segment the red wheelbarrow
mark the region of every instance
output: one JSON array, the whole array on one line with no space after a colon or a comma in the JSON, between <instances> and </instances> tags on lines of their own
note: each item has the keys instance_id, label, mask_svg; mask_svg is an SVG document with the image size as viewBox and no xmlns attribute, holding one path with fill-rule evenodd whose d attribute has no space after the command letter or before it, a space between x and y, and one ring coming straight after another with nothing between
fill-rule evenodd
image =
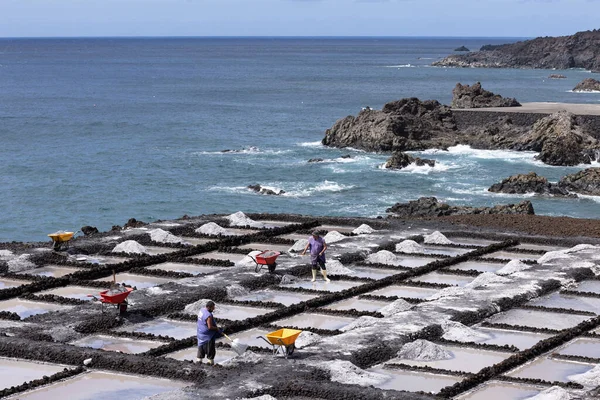
<instances>
[{"instance_id":1,"label":"red wheelbarrow","mask_svg":"<svg viewBox=\"0 0 600 400\"><path fill-rule=\"evenodd\" d=\"M269 250L265 250L258 254L254 257L250 256L256 264L255 271L257 273L261 270L263 266L267 266L270 273L274 272L276 268L276 261L277 257L282 253L275 251Z\"/></svg>"},{"instance_id":2,"label":"red wheelbarrow","mask_svg":"<svg viewBox=\"0 0 600 400\"><path fill-rule=\"evenodd\" d=\"M120 287L113 288L99 292L99 298L93 295L88 295L88 297L92 297L95 301L100 301L102 313L104 313L106 308L113 306L118 310L120 314L124 314L127 310L128 303L127 298L134 289L133 288L120 286Z\"/></svg>"}]
</instances>

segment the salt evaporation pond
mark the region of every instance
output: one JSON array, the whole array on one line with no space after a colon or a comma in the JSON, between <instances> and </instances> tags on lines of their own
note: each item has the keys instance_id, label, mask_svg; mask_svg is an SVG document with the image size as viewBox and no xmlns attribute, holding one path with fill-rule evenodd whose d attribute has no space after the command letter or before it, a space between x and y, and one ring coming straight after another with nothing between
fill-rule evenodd
<instances>
[{"instance_id":1,"label":"salt evaporation pond","mask_svg":"<svg viewBox=\"0 0 600 400\"><path fill-rule=\"evenodd\" d=\"M320 291L337 292L361 285L361 282L339 281L333 281L327 282L322 279L318 277L315 282L307 281L300 281L294 282L290 284L285 284L279 285L280 287L291 288L300 288L316 290Z\"/></svg>"},{"instance_id":2,"label":"salt evaporation pond","mask_svg":"<svg viewBox=\"0 0 600 400\"><path fill-rule=\"evenodd\" d=\"M435 261L440 260L436 258L425 257L405 256L406 255L397 254L397 260L394 265L397 265L409 268L414 268L423 266Z\"/></svg>"},{"instance_id":3,"label":"salt evaporation pond","mask_svg":"<svg viewBox=\"0 0 600 400\"><path fill-rule=\"evenodd\" d=\"M596 293L600 294L600 281L590 280L586 281L584 281L580 282L578 286L574 289L571 290L573 290L583 292L589 292Z\"/></svg>"},{"instance_id":4,"label":"salt evaporation pond","mask_svg":"<svg viewBox=\"0 0 600 400\"><path fill-rule=\"evenodd\" d=\"M466 276L451 274L446 274L438 272L432 272L421 276L413 278L409 281L418 282L422 282L438 284L445 284L449 285L462 287L468 284L473 281L474 277L470 276Z\"/></svg>"},{"instance_id":5,"label":"salt evaporation pond","mask_svg":"<svg viewBox=\"0 0 600 400\"><path fill-rule=\"evenodd\" d=\"M81 271L81 269L56 266L46 266L38 268L32 269L19 272L18 274L34 275L36 276L51 277L58 278L70 274Z\"/></svg>"},{"instance_id":6,"label":"salt evaporation pond","mask_svg":"<svg viewBox=\"0 0 600 400\"><path fill-rule=\"evenodd\" d=\"M186 242L191 244L192 246L196 246L205 244L214 240L202 238L188 237L181 237L182 240Z\"/></svg>"},{"instance_id":7,"label":"salt evaporation pond","mask_svg":"<svg viewBox=\"0 0 600 400\"><path fill-rule=\"evenodd\" d=\"M322 307L326 309L341 310L352 310L373 312L378 310L390 304L389 302L385 301L376 300L360 299L356 297L351 298L347 299L330 304Z\"/></svg>"},{"instance_id":8,"label":"salt evaporation pond","mask_svg":"<svg viewBox=\"0 0 600 400\"><path fill-rule=\"evenodd\" d=\"M216 266L200 265L197 264L185 263L166 262L164 263L158 264L147 267L147 269L156 270L162 270L183 273L188 273L194 275L206 274L213 273L220 270L222 271L225 268Z\"/></svg>"},{"instance_id":9,"label":"salt evaporation pond","mask_svg":"<svg viewBox=\"0 0 600 400\"><path fill-rule=\"evenodd\" d=\"M170 282L175 281L175 278L167 278L148 276L131 274L129 273L118 273L115 278L117 283L123 283L130 286L134 287L138 289L144 289L149 288ZM96 279L96 281L113 281L113 277L109 276L104 278Z\"/></svg>"},{"instance_id":10,"label":"salt evaporation pond","mask_svg":"<svg viewBox=\"0 0 600 400\"><path fill-rule=\"evenodd\" d=\"M529 348L538 343L539 341L544 340L552 336L553 335L548 334L508 330L476 326L471 327L475 332L480 333L489 337L489 338L476 341L479 343L497 345L502 346L506 345L510 346L514 346L520 350L524 350Z\"/></svg>"},{"instance_id":11,"label":"salt evaporation pond","mask_svg":"<svg viewBox=\"0 0 600 400\"><path fill-rule=\"evenodd\" d=\"M132 400L141 400L151 396L178 389L190 385L187 383L153 377L145 377L97 371L92 371L46 386L10 397L12 399L42 400L53 399L86 400L117 400L121 399Z\"/></svg>"},{"instance_id":12,"label":"salt evaporation pond","mask_svg":"<svg viewBox=\"0 0 600 400\"><path fill-rule=\"evenodd\" d=\"M488 381L473 390L455 397L456 400L524 400L534 396L542 391L547 387L537 387L532 385L493 381Z\"/></svg>"},{"instance_id":13,"label":"salt evaporation pond","mask_svg":"<svg viewBox=\"0 0 600 400\"><path fill-rule=\"evenodd\" d=\"M164 247L152 246L144 246L146 250L148 255L155 255L166 254L182 250L183 249L177 248Z\"/></svg>"},{"instance_id":14,"label":"salt evaporation pond","mask_svg":"<svg viewBox=\"0 0 600 400\"><path fill-rule=\"evenodd\" d=\"M300 329L307 329L312 328L333 330L340 329L354 321L354 318L320 314L308 313L302 313L273 323L280 327L297 327Z\"/></svg>"},{"instance_id":15,"label":"salt evaporation pond","mask_svg":"<svg viewBox=\"0 0 600 400\"><path fill-rule=\"evenodd\" d=\"M257 316L262 315L275 311L274 309L268 308L264 308L241 306L226 304L218 304L213 313L215 318L219 318L231 320L243 320L247 318L252 318Z\"/></svg>"},{"instance_id":16,"label":"salt evaporation pond","mask_svg":"<svg viewBox=\"0 0 600 400\"><path fill-rule=\"evenodd\" d=\"M453 270L473 270L481 272L490 272L494 273L505 266L505 263L499 263L501 262L496 263L475 261L468 261L447 267L444 269Z\"/></svg>"},{"instance_id":17,"label":"salt evaporation pond","mask_svg":"<svg viewBox=\"0 0 600 400\"><path fill-rule=\"evenodd\" d=\"M15 287L21 286L22 285L31 283L31 281L19 280L0 278L0 290Z\"/></svg>"},{"instance_id":18,"label":"salt evaporation pond","mask_svg":"<svg viewBox=\"0 0 600 400\"><path fill-rule=\"evenodd\" d=\"M89 294L97 296L102 289L89 287L77 286L67 286L65 287L57 288L49 290L39 292L38 295L53 295L62 297L67 298L87 301L91 301L93 297L88 297Z\"/></svg>"},{"instance_id":19,"label":"salt evaporation pond","mask_svg":"<svg viewBox=\"0 0 600 400\"><path fill-rule=\"evenodd\" d=\"M552 245L546 245L530 243L520 243L520 244L514 247L514 248L518 249L529 250L539 250L547 252L550 251L556 251L568 249L567 247L564 247Z\"/></svg>"},{"instance_id":20,"label":"salt evaporation pond","mask_svg":"<svg viewBox=\"0 0 600 400\"><path fill-rule=\"evenodd\" d=\"M537 328L544 328L560 330L571 328L590 318L589 316L557 313L533 310L517 309L512 310L494 315L487 319L488 322L495 323L501 323L513 325L519 325Z\"/></svg>"},{"instance_id":21,"label":"salt evaporation pond","mask_svg":"<svg viewBox=\"0 0 600 400\"><path fill-rule=\"evenodd\" d=\"M0 311L14 312L23 319L35 315L56 311L61 311L70 309L73 307L49 303L38 302L15 299L0 301Z\"/></svg>"},{"instance_id":22,"label":"salt evaporation pond","mask_svg":"<svg viewBox=\"0 0 600 400\"><path fill-rule=\"evenodd\" d=\"M577 296L555 292L547 296L531 300L528 304L553 308L561 308L592 312L600 315L600 299L591 297Z\"/></svg>"},{"instance_id":23,"label":"salt evaporation pond","mask_svg":"<svg viewBox=\"0 0 600 400\"><path fill-rule=\"evenodd\" d=\"M57 373L68 367L63 365L50 364L5 358L0 356L0 390L9 388L13 386L17 386L32 380L41 379L44 375L49 376Z\"/></svg>"},{"instance_id":24,"label":"salt evaporation pond","mask_svg":"<svg viewBox=\"0 0 600 400\"><path fill-rule=\"evenodd\" d=\"M454 384L463 380L465 378L458 376L436 374L432 374L423 372L415 372L392 369L380 369L372 368L367 371L380 374L387 375L390 379L380 384L372 385L381 389L404 391L422 391L428 393L437 393L443 388Z\"/></svg>"},{"instance_id":25,"label":"salt evaporation pond","mask_svg":"<svg viewBox=\"0 0 600 400\"><path fill-rule=\"evenodd\" d=\"M540 379L552 382L554 381L569 382L568 376L584 373L594 368L597 364L584 363L573 361L556 359L552 359L547 357L542 357L532 361L509 372L505 375L513 377L535 379Z\"/></svg>"},{"instance_id":26,"label":"salt evaporation pond","mask_svg":"<svg viewBox=\"0 0 600 400\"><path fill-rule=\"evenodd\" d=\"M585 357L600 358L600 339L590 338L576 338L557 349L553 352L563 355L580 356Z\"/></svg>"},{"instance_id":27,"label":"salt evaporation pond","mask_svg":"<svg viewBox=\"0 0 600 400\"><path fill-rule=\"evenodd\" d=\"M248 252L255 250L261 251L270 250L277 251L282 253L286 253L293 245L272 244L264 243L250 243L243 245L237 247L239 248L248 250Z\"/></svg>"},{"instance_id":28,"label":"salt evaporation pond","mask_svg":"<svg viewBox=\"0 0 600 400\"><path fill-rule=\"evenodd\" d=\"M197 324L193 322L176 321L165 319L156 319L151 321L122 327L116 330L118 331L131 332L138 332L156 335L168 336L178 340L194 336L196 335Z\"/></svg>"},{"instance_id":29,"label":"salt evaporation pond","mask_svg":"<svg viewBox=\"0 0 600 400\"><path fill-rule=\"evenodd\" d=\"M253 328L251 329L230 335L229 335L232 340L238 339L240 343L250 346L254 346L267 348L271 349L272 345L268 343L260 337L265 337L268 333L272 332L264 329L258 328ZM219 338L216 342L230 343L228 339L223 338ZM217 353L220 351L217 349Z\"/></svg>"},{"instance_id":30,"label":"salt evaporation pond","mask_svg":"<svg viewBox=\"0 0 600 400\"><path fill-rule=\"evenodd\" d=\"M402 272L401 270L387 269L378 268L360 267L353 267L352 270L354 272L348 275L363 278L369 278L378 280L390 276L395 275Z\"/></svg>"},{"instance_id":31,"label":"salt evaporation pond","mask_svg":"<svg viewBox=\"0 0 600 400\"><path fill-rule=\"evenodd\" d=\"M449 237L447 238L453 242L453 243L458 245L473 246L478 246L483 247L488 246L495 243L498 243L499 241L483 239L472 238L462 237Z\"/></svg>"},{"instance_id":32,"label":"salt evaporation pond","mask_svg":"<svg viewBox=\"0 0 600 400\"><path fill-rule=\"evenodd\" d=\"M455 256L464 254L474 250L473 249L469 249L454 247L437 246L433 246L423 245L423 253L428 254L445 255L453 257Z\"/></svg>"},{"instance_id":33,"label":"salt evaporation pond","mask_svg":"<svg viewBox=\"0 0 600 400\"><path fill-rule=\"evenodd\" d=\"M175 359L181 361L195 361L197 356L198 346L194 346L176 352L170 353L165 355L165 357ZM222 348L216 348L216 354L214 360L217 364L228 360L238 355L233 351Z\"/></svg>"},{"instance_id":34,"label":"salt evaporation pond","mask_svg":"<svg viewBox=\"0 0 600 400\"><path fill-rule=\"evenodd\" d=\"M279 303L288 306L309 300L319 296L316 294L311 294L291 292L281 291L259 290L251 293L234 297L233 299L239 301L249 301L272 302Z\"/></svg>"},{"instance_id":35,"label":"salt evaporation pond","mask_svg":"<svg viewBox=\"0 0 600 400\"><path fill-rule=\"evenodd\" d=\"M509 259L507 260L536 261L542 256L540 255L535 255L529 254L519 253L504 251L498 251L493 253L487 254L485 256L486 258Z\"/></svg>"},{"instance_id":36,"label":"salt evaporation pond","mask_svg":"<svg viewBox=\"0 0 600 400\"><path fill-rule=\"evenodd\" d=\"M424 299L429 297L437 293L439 289L426 288L422 287L403 286L395 285L390 285L390 286L370 292L371 295L386 296L390 297L395 296L402 298L411 298Z\"/></svg>"},{"instance_id":37,"label":"salt evaporation pond","mask_svg":"<svg viewBox=\"0 0 600 400\"><path fill-rule=\"evenodd\" d=\"M167 344L166 342L152 341L148 341L144 340L105 336L103 335L92 335L72 342L69 344L80 347L86 347L108 351L115 351L130 354L137 354L142 353L154 348Z\"/></svg>"},{"instance_id":38,"label":"salt evaporation pond","mask_svg":"<svg viewBox=\"0 0 600 400\"><path fill-rule=\"evenodd\" d=\"M205 253L189 257L195 259L209 259L229 261L236 263L244 259L247 256L243 254L229 253L224 253L216 251Z\"/></svg>"}]
</instances>

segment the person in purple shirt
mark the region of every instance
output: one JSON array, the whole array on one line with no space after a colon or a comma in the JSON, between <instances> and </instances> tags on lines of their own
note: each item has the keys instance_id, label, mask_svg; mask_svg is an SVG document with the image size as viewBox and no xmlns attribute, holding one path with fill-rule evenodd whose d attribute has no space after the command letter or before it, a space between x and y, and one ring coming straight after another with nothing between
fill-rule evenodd
<instances>
[{"instance_id":1,"label":"person in purple shirt","mask_svg":"<svg viewBox=\"0 0 600 400\"><path fill-rule=\"evenodd\" d=\"M318 231L314 231L309 239L307 244L302 254L303 256L309 248L310 250L312 269L312 283L316 280L317 267L320 267L321 273L325 281L327 282L331 281L327 277L325 262L325 252L327 248L327 245L324 239L320 237Z\"/></svg>"},{"instance_id":2,"label":"person in purple shirt","mask_svg":"<svg viewBox=\"0 0 600 400\"><path fill-rule=\"evenodd\" d=\"M198 315L197 334L198 348L196 362L202 362L205 356L207 357L207 365L214 365L214 360L216 353L215 340L223 336L223 330L217 326L213 313L216 304L212 301L207 301L206 306L200 310Z\"/></svg>"}]
</instances>

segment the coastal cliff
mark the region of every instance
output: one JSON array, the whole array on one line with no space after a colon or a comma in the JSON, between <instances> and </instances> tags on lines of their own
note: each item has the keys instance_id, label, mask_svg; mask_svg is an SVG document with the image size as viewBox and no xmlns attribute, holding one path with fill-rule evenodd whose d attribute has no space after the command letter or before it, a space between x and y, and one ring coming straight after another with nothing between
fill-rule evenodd
<instances>
[{"instance_id":1,"label":"coastal cliff","mask_svg":"<svg viewBox=\"0 0 600 400\"><path fill-rule=\"evenodd\" d=\"M583 31L570 36L554 37L540 37L530 40L496 46L485 46L479 51L456 55L451 55L439 61L433 62L432 66L496 68L523 68L556 69L582 68L596 72L600 72L600 30L596 29L591 31Z\"/></svg>"}]
</instances>

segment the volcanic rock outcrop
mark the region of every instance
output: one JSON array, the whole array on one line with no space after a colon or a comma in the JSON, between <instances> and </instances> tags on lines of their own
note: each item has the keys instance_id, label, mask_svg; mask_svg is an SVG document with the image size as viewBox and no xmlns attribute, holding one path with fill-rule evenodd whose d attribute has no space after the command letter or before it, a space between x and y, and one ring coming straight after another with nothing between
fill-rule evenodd
<instances>
[{"instance_id":1,"label":"volcanic rock outcrop","mask_svg":"<svg viewBox=\"0 0 600 400\"><path fill-rule=\"evenodd\" d=\"M572 90L575 92L596 92L596 91L600 92L600 81L597 80L592 78L587 78L575 86L576 87Z\"/></svg>"},{"instance_id":2,"label":"volcanic rock outcrop","mask_svg":"<svg viewBox=\"0 0 600 400\"><path fill-rule=\"evenodd\" d=\"M586 132L577 122L574 114L563 110L541 119L535 123L530 132L513 146L515 150L527 150L539 152L536 158L549 165L573 166L580 164L587 164L596 159L597 152L600 148L600 143Z\"/></svg>"},{"instance_id":3,"label":"volcanic rock outcrop","mask_svg":"<svg viewBox=\"0 0 600 400\"><path fill-rule=\"evenodd\" d=\"M567 77L565 75L559 74L551 74L547 77L550 79L566 79Z\"/></svg>"},{"instance_id":4,"label":"volcanic rock outcrop","mask_svg":"<svg viewBox=\"0 0 600 400\"><path fill-rule=\"evenodd\" d=\"M408 217L436 217L454 215L477 214L519 214L534 215L534 210L530 201L524 201L518 204L498 205L491 207L452 206L445 203L439 203L436 197L422 197L417 200L406 203L398 203L386 210L386 212L391 213L393 217L405 218Z\"/></svg>"},{"instance_id":5,"label":"volcanic rock outcrop","mask_svg":"<svg viewBox=\"0 0 600 400\"><path fill-rule=\"evenodd\" d=\"M345 147L350 146L369 151L398 151L421 150L434 147L445 148L455 143L456 124L449 107L445 106L434 100L421 101L416 98L407 98L385 104L382 110L364 109L356 117L351 116L338 120L331 128L326 131L322 144L334 147Z\"/></svg>"},{"instance_id":6,"label":"volcanic rock outcrop","mask_svg":"<svg viewBox=\"0 0 600 400\"><path fill-rule=\"evenodd\" d=\"M574 192L586 195L591 195L600 196L600 168L595 167L593 168L589 168L578 172L574 174L568 175L560 179L558 183L559 187Z\"/></svg>"},{"instance_id":7,"label":"volcanic rock outcrop","mask_svg":"<svg viewBox=\"0 0 600 400\"><path fill-rule=\"evenodd\" d=\"M422 166L427 165L431 167L435 167L435 160L426 159L422 159L418 157L414 157L408 154L400 152L394 152L390 158L386 162L384 166L387 169L400 169L404 168L413 163L418 166Z\"/></svg>"},{"instance_id":8,"label":"volcanic rock outcrop","mask_svg":"<svg viewBox=\"0 0 600 400\"><path fill-rule=\"evenodd\" d=\"M468 52L470 51L467 47L463 45L464 46L457 47L459 48L454 49L455 52Z\"/></svg>"},{"instance_id":9,"label":"volcanic rock outcrop","mask_svg":"<svg viewBox=\"0 0 600 400\"><path fill-rule=\"evenodd\" d=\"M527 174L519 174L511 176L491 186L488 191L497 193L520 194L533 193L545 195L577 197L575 194L570 194L567 190L549 182L546 178L538 175L534 171Z\"/></svg>"},{"instance_id":10,"label":"volcanic rock outcrop","mask_svg":"<svg viewBox=\"0 0 600 400\"><path fill-rule=\"evenodd\" d=\"M451 107L464 109L490 107L511 107L522 106L515 98L506 98L483 89L480 82L478 82L471 86L458 83L453 90L453 97Z\"/></svg>"},{"instance_id":11,"label":"volcanic rock outcrop","mask_svg":"<svg viewBox=\"0 0 600 400\"><path fill-rule=\"evenodd\" d=\"M281 195L285 193L285 191L281 190L275 191L271 189L262 186L258 184L254 185L248 185L247 188L251 190L260 194L269 195Z\"/></svg>"},{"instance_id":12,"label":"volcanic rock outcrop","mask_svg":"<svg viewBox=\"0 0 600 400\"><path fill-rule=\"evenodd\" d=\"M442 60L431 63L435 66L468 67L501 68L524 68L557 69L582 68L594 71L600 71L600 30L578 32L572 36L554 37L540 37L530 40L496 46L484 46L481 51L458 55L451 55Z\"/></svg>"}]
</instances>

